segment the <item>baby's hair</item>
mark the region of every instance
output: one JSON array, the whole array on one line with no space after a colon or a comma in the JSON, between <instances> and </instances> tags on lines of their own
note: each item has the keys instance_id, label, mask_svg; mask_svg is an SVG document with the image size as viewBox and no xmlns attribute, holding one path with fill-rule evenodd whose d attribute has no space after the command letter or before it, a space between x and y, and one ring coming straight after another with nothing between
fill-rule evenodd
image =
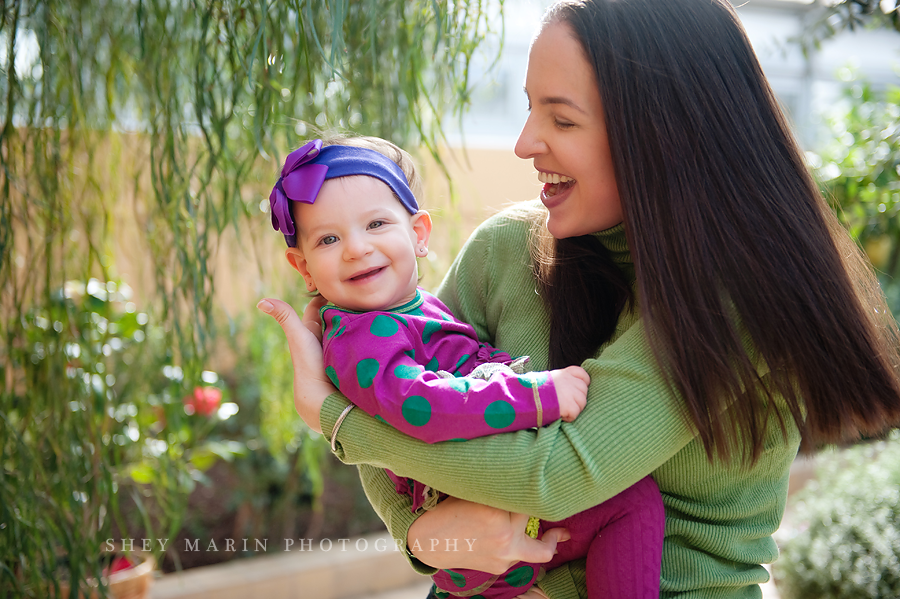
<instances>
[{"instance_id":1,"label":"baby's hair","mask_svg":"<svg viewBox=\"0 0 900 599\"><path fill-rule=\"evenodd\" d=\"M334 135L323 138L323 147L334 145L353 146L372 150L380 153L387 157L398 165L406 176L410 189L420 205L423 191L423 183L410 154L391 142L384 139L372 136L354 136Z\"/></svg>"}]
</instances>

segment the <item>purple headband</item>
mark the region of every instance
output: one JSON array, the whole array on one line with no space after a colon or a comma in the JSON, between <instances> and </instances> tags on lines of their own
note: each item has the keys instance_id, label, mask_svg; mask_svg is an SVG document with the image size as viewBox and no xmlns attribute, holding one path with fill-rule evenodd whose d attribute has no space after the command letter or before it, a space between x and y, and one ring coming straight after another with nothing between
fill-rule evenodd
<instances>
[{"instance_id":1,"label":"purple headband","mask_svg":"<svg viewBox=\"0 0 900 599\"><path fill-rule=\"evenodd\" d=\"M353 146L332 145L322 148L322 140L316 139L289 154L286 159L279 178L269 196L273 227L284 234L285 240L289 247L296 247L296 233L289 200L313 204L325 180L354 175L364 175L377 178L389 186L405 208L412 214L418 213L418 205L404 173L396 163L377 151Z\"/></svg>"}]
</instances>

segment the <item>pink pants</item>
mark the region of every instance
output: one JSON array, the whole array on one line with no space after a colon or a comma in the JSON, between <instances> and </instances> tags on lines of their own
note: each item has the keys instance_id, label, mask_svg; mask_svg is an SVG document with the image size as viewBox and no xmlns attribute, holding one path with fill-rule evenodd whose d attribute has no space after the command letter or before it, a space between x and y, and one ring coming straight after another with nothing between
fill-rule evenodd
<instances>
[{"instance_id":1,"label":"pink pants","mask_svg":"<svg viewBox=\"0 0 900 599\"><path fill-rule=\"evenodd\" d=\"M659 595L661 560L664 531L664 510L659 490L654 480L649 476L601 504L558 522L541 522L541 533L552 528L563 527L569 530L571 539L558 545L556 556L546 564L517 563L504 574L497 575L471 570L441 570L433 576L436 588L432 592L437 598L454 597L468 597L474 599L514 599L533 585L542 569L549 570L572 560L586 558L588 595L590 599L657 599Z\"/></svg>"}]
</instances>

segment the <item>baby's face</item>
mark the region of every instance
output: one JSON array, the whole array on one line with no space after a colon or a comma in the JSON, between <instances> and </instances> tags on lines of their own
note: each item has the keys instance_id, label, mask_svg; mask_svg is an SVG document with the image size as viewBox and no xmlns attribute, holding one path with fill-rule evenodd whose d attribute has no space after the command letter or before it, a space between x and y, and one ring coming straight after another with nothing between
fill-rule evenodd
<instances>
[{"instance_id":1,"label":"baby's face","mask_svg":"<svg viewBox=\"0 0 900 599\"><path fill-rule=\"evenodd\" d=\"M379 180L369 176L349 176L325 181L314 204L294 203L294 217L298 227L298 249L295 267L328 300L339 306L356 311L380 310L397 307L415 298L417 281L416 249L423 244L416 227L422 213L410 215L395 197L389 187Z\"/></svg>"}]
</instances>

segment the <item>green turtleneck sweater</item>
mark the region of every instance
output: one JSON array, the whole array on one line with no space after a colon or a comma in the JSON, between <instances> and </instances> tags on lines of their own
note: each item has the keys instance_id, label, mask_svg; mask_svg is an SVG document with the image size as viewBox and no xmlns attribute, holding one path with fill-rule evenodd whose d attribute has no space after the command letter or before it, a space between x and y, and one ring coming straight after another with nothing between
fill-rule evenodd
<instances>
[{"instance_id":1,"label":"green turtleneck sweater","mask_svg":"<svg viewBox=\"0 0 900 599\"><path fill-rule=\"evenodd\" d=\"M789 469L799 446L799 434L791 424L786 441L773 419L761 458L751 467L708 460L702 443L685 420L680 399L666 386L638 314L627 310L621 314L614 337L582 365L592 378L586 407L572 424L558 421L539 429L429 445L405 435L356 409L348 414L338 433L336 456L344 462L358 465L369 498L395 538L404 539L416 516L410 512L408 499L397 494L382 468L421 481L455 497L556 521L609 499L650 472L660 487L666 511L666 527L662 563L661 598L761 598L759 584L769 578L761 564L775 561L778 551L771 536L781 522L787 494ZM521 208L512 208L484 222L469 239L437 293L458 318L473 325L480 339L515 355L530 355L532 370L547 369L548 320L532 276L528 237L530 225ZM583 560L551 571L539 585L553 599L586 597ZM635 276L622 225L596 234L631 280ZM348 401L336 393L322 405L321 424L328 437ZM413 566L424 575L435 571L414 559Z\"/></svg>"}]
</instances>

